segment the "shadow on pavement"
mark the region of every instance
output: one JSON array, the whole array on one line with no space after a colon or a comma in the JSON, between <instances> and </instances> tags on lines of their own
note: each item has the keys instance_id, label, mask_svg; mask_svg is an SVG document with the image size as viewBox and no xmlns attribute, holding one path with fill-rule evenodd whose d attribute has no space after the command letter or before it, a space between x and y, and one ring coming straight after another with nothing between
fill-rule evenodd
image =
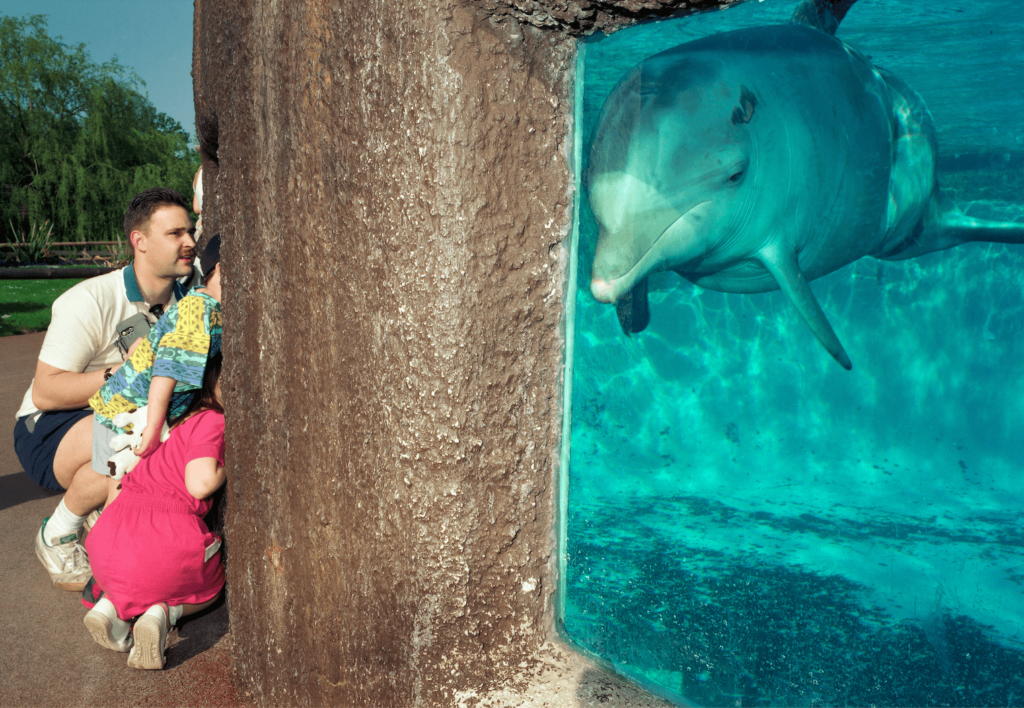
<instances>
[{"instance_id":1,"label":"shadow on pavement","mask_svg":"<svg viewBox=\"0 0 1024 708\"><path fill-rule=\"evenodd\" d=\"M229 622L227 607L222 592L215 604L203 611L183 618L179 621L176 631L177 636L173 643L169 640L165 669L169 669L180 665L213 647L228 632Z\"/></svg>"},{"instance_id":2,"label":"shadow on pavement","mask_svg":"<svg viewBox=\"0 0 1024 708\"><path fill-rule=\"evenodd\" d=\"M19 468L17 472L0 476L0 511L16 506L26 502L51 497L57 498L61 496L64 492L54 492L41 488ZM59 503L55 500L54 504Z\"/></svg>"}]
</instances>

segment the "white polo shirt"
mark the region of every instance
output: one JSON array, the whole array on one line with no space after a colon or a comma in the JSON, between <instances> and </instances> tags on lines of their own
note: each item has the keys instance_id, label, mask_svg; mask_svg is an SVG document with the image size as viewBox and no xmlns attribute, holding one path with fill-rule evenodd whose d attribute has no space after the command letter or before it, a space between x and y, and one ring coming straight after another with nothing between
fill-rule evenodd
<instances>
[{"instance_id":1,"label":"white polo shirt","mask_svg":"<svg viewBox=\"0 0 1024 708\"><path fill-rule=\"evenodd\" d=\"M117 325L136 313L148 313L150 305L145 302L137 283L133 263L122 269L88 279L75 285L55 300L52 307L52 317L38 359L63 371L82 373L100 370L119 365L123 360L116 346ZM19 418L39 412L32 400L31 384L15 417ZM185 295L187 289L175 281L172 294L172 303Z\"/></svg>"}]
</instances>

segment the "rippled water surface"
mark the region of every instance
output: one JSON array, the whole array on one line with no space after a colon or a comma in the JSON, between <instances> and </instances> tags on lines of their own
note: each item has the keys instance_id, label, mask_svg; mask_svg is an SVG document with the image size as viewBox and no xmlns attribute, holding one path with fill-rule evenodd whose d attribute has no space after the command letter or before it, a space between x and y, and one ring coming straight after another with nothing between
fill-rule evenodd
<instances>
[{"instance_id":1,"label":"rippled water surface","mask_svg":"<svg viewBox=\"0 0 1024 708\"><path fill-rule=\"evenodd\" d=\"M835 365L781 294L735 295L701 290L671 273L651 278L651 325L640 335L623 336L613 307L597 303L586 289L597 229L585 203L581 211L573 390L565 626L570 639L679 701L710 705L1024 705L1024 321L1024 247L976 243L898 263L865 258L811 284L855 365L850 373ZM1016 0L906 2L859 0L836 34L914 87L928 103L940 135L940 184L961 208L976 216L1024 222L1024 7ZM622 74L647 56L690 39L733 28L788 21L794 2L763 0L722 12L634 28L585 45L583 136L587 145L605 97Z\"/></svg>"}]
</instances>

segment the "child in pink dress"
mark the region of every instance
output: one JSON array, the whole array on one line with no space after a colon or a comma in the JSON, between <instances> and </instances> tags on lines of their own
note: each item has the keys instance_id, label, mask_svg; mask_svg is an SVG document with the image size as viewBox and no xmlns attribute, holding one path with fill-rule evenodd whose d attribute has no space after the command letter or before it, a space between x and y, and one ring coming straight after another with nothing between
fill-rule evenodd
<instances>
[{"instance_id":1,"label":"child in pink dress","mask_svg":"<svg viewBox=\"0 0 1024 708\"><path fill-rule=\"evenodd\" d=\"M104 593L83 620L97 644L116 651L129 652L128 666L143 669L163 669L167 634L181 616L203 610L214 602L225 584L220 552L220 539L209 530L203 519L212 506L209 497L224 484L224 420L218 380L222 361L219 353L207 362L201 394L171 430L170 437L121 481L122 491L105 510L85 540L95 582ZM131 619L140 615L130 637Z\"/></svg>"}]
</instances>

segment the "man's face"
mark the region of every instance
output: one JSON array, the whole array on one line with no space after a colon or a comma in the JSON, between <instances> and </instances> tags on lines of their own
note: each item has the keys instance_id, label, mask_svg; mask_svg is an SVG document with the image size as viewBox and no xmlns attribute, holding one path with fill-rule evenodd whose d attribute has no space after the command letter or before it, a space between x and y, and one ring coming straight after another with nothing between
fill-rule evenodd
<instances>
[{"instance_id":1,"label":"man's face","mask_svg":"<svg viewBox=\"0 0 1024 708\"><path fill-rule=\"evenodd\" d=\"M168 278L177 278L190 275L195 254L195 242L192 235L192 223L185 209L176 205L160 206L153 213L147 227L144 231L133 232L137 262L154 276Z\"/></svg>"}]
</instances>

